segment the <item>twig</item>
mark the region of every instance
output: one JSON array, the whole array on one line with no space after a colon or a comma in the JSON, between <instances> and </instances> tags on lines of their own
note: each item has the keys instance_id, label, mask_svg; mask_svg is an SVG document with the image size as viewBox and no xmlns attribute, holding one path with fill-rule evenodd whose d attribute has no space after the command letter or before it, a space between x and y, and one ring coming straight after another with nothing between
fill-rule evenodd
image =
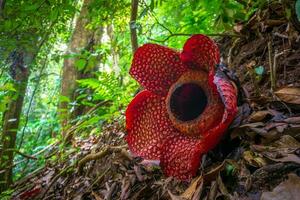
<instances>
[{"instance_id":1,"label":"twig","mask_svg":"<svg viewBox=\"0 0 300 200\"><path fill-rule=\"evenodd\" d=\"M122 149L126 147L126 145L122 146L108 147L106 147L101 151L97 153L92 153L87 155L78 162L78 173L81 174L82 174L84 166L87 162L94 160L97 160L102 158L111 153L121 152Z\"/></svg>"},{"instance_id":2,"label":"twig","mask_svg":"<svg viewBox=\"0 0 300 200\"><path fill-rule=\"evenodd\" d=\"M13 151L18 154L21 155L21 156L26 158L29 159L37 160L38 159L34 156L25 154L26 153L23 153L20 151L16 149L13 150Z\"/></svg>"},{"instance_id":3,"label":"twig","mask_svg":"<svg viewBox=\"0 0 300 200\"><path fill-rule=\"evenodd\" d=\"M110 166L107 168L106 168L104 172L99 176L97 178L90 186L87 191L90 191L96 183L100 181L101 179L102 181L102 179L106 173L110 170Z\"/></svg>"},{"instance_id":4,"label":"twig","mask_svg":"<svg viewBox=\"0 0 300 200\"><path fill-rule=\"evenodd\" d=\"M236 38L238 39L235 39L232 45L229 50L228 55L227 61L229 68L231 68L232 60L232 53L237 44L240 40L240 38Z\"/></svg>"},{"instance_id":5,"label":"twig","mask_svg":"<svg viewBox=\"0 0 300 200\"><path fill-rule=\"evenodd\" d=\"M130 28L131 38L132 50L134 54L138 47L137 31L136 30L136 21L138 9L139 0L132 0L131 3L131 14L129 26Z\"/></svg>"},{"instance_id":6,"label":"twig","mask_svg":"<svg viewBox=\"0 0 300 200\"><path fill-rule=\"evenodd\" d=\"M38 79L36 82L35 87L30 98L30 99L27 111L26 112L25 120L25 124L24 124L20 138L20 142L18 148L19 150L22 147L24 135L25 134L25 130L26 130L29 119L29 114L32 106L33 100L40 84L41 76L41 75L43 72L46 66L48 59L48 55L47 53L45 60L41 69L40 72Z\"/></svg>"},{"instance_id":7,"label":"twig","mask_svg":"<svg viewBox=\"0 0 300 200\"><path fill-rule=\"evenodd\" d=\"M162 40L158 40L151 38L148 37L147 39L151 41L157 42L159 43L163 43L169 40L170 38L178 36L191 36L194 34L178 33L171 33L171 34L166 37L166 38ZM240 35L233 34L229 34L215 33L217 34L211 33L213 34L205 34L208 36L222 36L237 37L241 38L244 36Z\"/></svg>"},{"instance_id":8,"label":"twig","mask_svg":"<svg viewBox=\"0 0 300 200\"><path fill-rule=\"evenodd\" d=\"M268 57L269 63L270 73L271 89L272 94L273 92L275 87L274 74L272 60L272 45L271 41L268 41Z\"/></svg>"},{"instance_id":9,"label":"twig","mask_svg":"<svg viewBox=\"0 0 300 200\"><path fill-rule=\"evenodd\" d=\"M56 145L57 144L59 143L57 142L54 143L49 145L40 151L30 156L34 157L42 153L51 147ZM25 161L29 159L26 158L18 162L13 164L11 167L14 167L19 164L24 162Z\"/></svg>"},{"instance_id":10,"label":"twig","mask_svg":"<svg viewBox=\"0 0 300 200\"><path fill-rule=\"evenodd\" d=\"M290 50L288 49L283 51L279 53L278 54L277 50L275 50L275 54L273 60L272 68L273 76L273 83L274 81L273 86L273 90L277 89L276 88L276 84L277 68L277 63L278 57L284 54Z\"/></svg>"},{"instance_id":11,"label":"twig","mask_svg":"<svg viewBox=\"0 0 300 200\"><path fill-rule=\"evenodd\" d=\"M277 32L273 33L273 35L284 39L288 39L288 35L287 37L286 35L285 35Z\"/></svg>"},{"instance_id":12,"label":"twig","mask_svg":"<svg viewBox=\"0 0 300 200\"><path fill-rule=\"evenodd\" d=\"M64 143L68 142L70 138L71 137L73 132L82 124L86 121L84 120L79 120L78 122L67 130L64 140ZM99 107L104 105L112 101L110 100L105 100L107 101L103 101L99 103L90 109L85 115L87 116L97 110Z\"/></svg>"}]
</instances>

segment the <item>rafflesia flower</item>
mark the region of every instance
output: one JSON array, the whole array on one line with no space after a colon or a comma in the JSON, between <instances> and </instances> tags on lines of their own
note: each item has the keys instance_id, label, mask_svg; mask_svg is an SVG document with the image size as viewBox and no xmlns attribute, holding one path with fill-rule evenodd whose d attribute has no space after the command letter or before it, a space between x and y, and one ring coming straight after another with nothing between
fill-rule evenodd
<instances>
[{"instance_id":1,"label":"rafflesia flower","mask_svg":"<svg viewBox=\"0 0 300 200\"><path fill-rule=\"evenodd\" d=\"M138 48L134 56L131 68L130 73L145 89L136 96L129 105L126 111L126 124L127 134L126 139L130 149L133 154L148 160L159 160L165 175L175 177L182 180L189 180L195 175L200 164L200 160L203 155L216 146L225 131L233 120L237 112L237 92L235 87L231 81L216 67L220 61L220 54L217 46L211 39L206 36L198 34L193 36L187 40L183 48L182 52L177 52L169 48L155 44L146 44Z\"/></svg>"}]
</instances>

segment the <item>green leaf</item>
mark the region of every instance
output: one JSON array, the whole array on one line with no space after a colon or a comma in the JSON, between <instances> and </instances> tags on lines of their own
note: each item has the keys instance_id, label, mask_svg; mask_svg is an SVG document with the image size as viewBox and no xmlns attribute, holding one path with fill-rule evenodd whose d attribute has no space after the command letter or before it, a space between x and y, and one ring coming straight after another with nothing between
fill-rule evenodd
<instances>
[{"instance_id":1,"label":"green leaf","mask_svg":"<svg viewBox=\"0 0 300 200\"><path fill-rule=\"evenodd\" d=\"M226 173L228 176L233 174L235 170L235 167L233 165L229 164L227 164L225 168L226 169Z\"/></svg>"},{"instance_id":2,"label":"green leaf","mask_svg":"<svg viewBox=\"0 0 300 200\"><path fill-rule=\"evenodd\" d=\"M84 69L86 64L87 63L85 59L80 59L75 61L75 66L79 71Z\"/></svg>"},{"instance_id":3,"label":"green leaf","mask_svg":"<svg viewBox=\"0 0 300 200\"><path fill-rule=\"evenodd\" d=\"M60 98L60 102L65 102L69 103L70 101L70 99L66 96L61 95Z\"/></svg>"},{"instance_id":4,"label":"green leaf","mask_svg":"<svg viewBox=\"0 0 300 200\"><path fill-rule=\"evenodd\" d=\"M255 68L255 73L258 75L263 75L264 71L264 67L263 66L259 66Z\"/></svg>"},{"instance_id":5,"label":"green leaf","mask_svg":"<svg viewBox=\"0 0 300 200\"><path fill-rule=\"evenodd\" d=\"M11 91L16 92L16 89L15 89L13 84L11 83L6 83L5 85L1 86L0 87L0 91Z\"/></svg>"},{"instance_id":6,"label":"green leaf","mask_svg":"<svg viewBox=\"0 0 300 200\"><path fill-rule=\"evenodd\" d=\"M57 18L59 13L58 9L55 9L51 11L50 14L50 21L55 21Z\"/></svg>"},{"instance_id":7,"label":"green leaf","mask_svg":"<svg viewBox=\"0 0 300 200\"><path fill-rule=\"evenodd\" d=\"M30 5L25 7L24 10L27 11L31 11L35 10L40 6L39 3L35 3L37 4Z\"/></svg>"},{"instance_id":8,"label":"green leaf","mask_svg":"<svg viewBox=\"0 0 300 200\"><path fill-rule=\"evenodd\" d=\"M300 0L297 0L295 4L295 9L297 16L299 22L300 20Z\"/></svg>"},{"instance_id":9,"label":"green leaf","mask_svg":"<svg viewBox=\"0 0 300 200\"><path fill-rule=\"evenodd\" d=\"M89 59L87 64L86 71L88 71L94 68L97 61L95 56L91 56Z\"/></svg>"}]
</instances>

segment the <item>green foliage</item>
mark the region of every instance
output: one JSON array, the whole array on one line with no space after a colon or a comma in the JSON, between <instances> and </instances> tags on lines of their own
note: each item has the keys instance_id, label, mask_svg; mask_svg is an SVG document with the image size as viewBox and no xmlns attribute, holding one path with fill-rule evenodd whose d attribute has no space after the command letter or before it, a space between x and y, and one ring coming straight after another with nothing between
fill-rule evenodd
<instances>
[{"instance_id":1,"label":"green foliage","mask_svg":"<svg viewBox=\"0 0 300 200\"><path fill-rule=\"evenodd\" d=\"M296 0L295 8L298 20L300 21L300 0Z\"/></svg>"},{"instance_id":2,"label":"green foliage","mask_svg":"<svg viewBox=\"0 0 300 200\"><path fill-rule=\"evenodd\" d=\"M12 193L13 195L14 190L8 189L10 190L7 190L1 193L0 195L0 199L3 200L10 200L11 198Z\"/></svg>"},{"instance_id":3,"label":"green foliage","mask_svg":"<svg viewBox=\"0 0 300 200\"><path fill-rule=\"evenodd\" d=\"M140 32L143 32L143 40L156 39L153 41L161 41L169 46L172 46L176 48L181 48L186 39L186 35L200 33L220 33L224 31L230 31L235 23L243 21L247 19L254 9L240 3L234 0L205 0L201 1L191 0L188 1L184 0L180 0L175 2L170 0L166 0L164 1L159 1L160 3L153 7L151 7L155 1L148 1L142 4L142 10L139 19L138 25ZM183 34L183 37L171 37L166 42L164 39L174 34ZM166 13L172 13L172 15L166 15Z\"/></svg>"},{"instance_id":4,"label":"green foliage","mask_svg":"<svg viewBox=\"0 0 300 200\"><path fill-rule=\"evenodd\" d=\"M78 83L80 87L79 92L80 95L77 97L75 105L85 105L91 109L96 106L97 110L90 114L84 116L80 116L77 120L82 120L82 117L85 117L84 122L77 128L77 132L81 132L84 130L94 130L92 131L100 133L101 127L99 127L99 123L101 124L106 121L117 117L121 115L128 104L131 100L135 91L136 91L137 85L134 81L130 81L126 83L122 83L119 77L113 72L98 72L96 75L97 78L90 78L78 80ZM97 129L93 129L97 127Z\"/></svg>"},{"instance_id":5,"label":"green foliage","mask_svg":"<svg viewBox=\"0 0 300 200\"><path fill-rule=\"evenodd\" d=\"M262 76L264 72L264 67L262 66L257 66L259 67L255 67L255 69L254 69L256 74L260 76Z\"/></svg>"}]
</instances>

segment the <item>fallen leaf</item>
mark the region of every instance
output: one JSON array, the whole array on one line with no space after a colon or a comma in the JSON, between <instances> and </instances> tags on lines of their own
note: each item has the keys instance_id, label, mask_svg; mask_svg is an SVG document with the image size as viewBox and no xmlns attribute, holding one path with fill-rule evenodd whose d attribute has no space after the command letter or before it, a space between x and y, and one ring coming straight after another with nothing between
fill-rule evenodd
<instances>
[{"instance_id":1,"label":"fallen leaf","mask_svg":"<svg viewBox=\"0 0 300 200\"><path fill-rule=\"evenodd\" d=\"M292 88L290 87L286 87L288 88L283 88L275 92L275 93L279 99L287 103L296 104L300 104L300 88L295 88L297 87Z\"/></svg>"},{"instance_id":2,"label":"fallen leaf","mask_svg":"<svg viewBox=\"0 0 300 200\"><path fill-rule=\"evenodd\" d=\"M261 157L255 155L253 152L249 151L245 151L243 155L244 160L250 165L254 166L255 167L261 167L266 165L267 164L265 160Z\"/></svg>"},{"instance_id":3,"label":"fallen leaf","mask_svg":"<svg viewBox=\"0 0 300 200\"><path fill-rule=\"evenodd\" d=\"M300 148L300 141L299 143L296 139L289 135L283 135L279 140L275 142L273 146L275 147L282 148L293 148L295 149Z\"/></svg>"},{"instance_id":4,"label":"fallen leaf","mask_svg":"<svg viewBox=\"0 0 300 200\"><path fill-rule=\"evenodd\" d=\"M100 196L100 195L93 191L92 192L93 197L97 200L103 200Z\"/></svg>"},{"instance_id":5,"label":"fallen leaf","mask_svg":"<svg viewBox=\"0 0 300 200\"><path fill-rule=\"evenodd\" d=\"M210 190L208 196L207 200L208 199L209 200L215 200L216 198L216 197L218 190L218 183L215 181L214 180L211 184Z\"/></svg>"},{"instance_id":6,"label":"fallen leaf","mask_svg":"<svg viewBox=\"0 0 300 200\"><path fill-rule=\"evenodd\" d=\"M209 182L215 180L218 175L220 171L224 170L226 162L224 161L223 160L222 164L221 164L217 166L211 170L204 174L204 180Z\"/></svg>"},{"instance_id":7,"label":"fallen leaf","mask_svg":"<svg viewBox=\"0 0 300 200\"><path fill-rule=\"evenodd\" d=\"M221 179L220 173L217 179L217 181L219 188L219 189L222 195L227 196L225 197L230 197L230 195L224 183L223 182L222 177Z\"/></svg>"},{"instance_id":8,"label":"fallen leaf","mask_svg":"<svg viewBox=\"0 0 300 200\"><path fill-rule=\"evenodd\" d=\"M261 122L254 122L256 123L252 123L241 125L240 128L247 127L245 128L250 128L263 127L265 124Z\"/></svg>"},{"instance_id":9,"label":"fallen leaf","mask_svg":"<svg viewBox=\"0 0 300 200\"><path fill-rule=\"evenodd\" d=\"M259 111L255 112L250 115L249 120L251 122L257 122L261 121L266 118L267 115L272 113L268 112L270 111L263 110L265 111Z\"/></svg>"},{"instance_id":10,"label":"fallen leaf","mask_svg":"<svg viewBox=\"0 0 300 200\"><path fill-rule=\"evenodd\" d=\"M194 179L191 184L185 191L181 196L181 197L186 199L191 200L193 199L193 196L198 196L202 195L196 194L196 192L201 193L203 185L203 177L201 174L200 176ZM200 186L200 190L198 190L199 188Z\"/></svg>"},{"instance_id":11,"label":"fallen leaf","mask_svg":"<svg viewBox=\"0 0 300 200\"><path fill-rule=\"evenodd\" d=\"M299 156L298 156L294 154L288 154L283 157L281 158L274 158L268 157L269 159L274 161L281 162L291 162L295 163L300 164L300 160Z\"/></svg>"},{"instance_id":12,"label":"fallen leaf","mask_svg":"<svg viewBox=\"0 0 300 200\"><path fill-rule=\"evenodd\" d=\"M235 30L233 31L237 31L235 32L240 33L243 28L243 24L239 23L235 24L237 25L234 25L233 29Z\"/></svg>"},{"instance_id":13,"label":"fallen leaf","mask_svg":"<svg viewBox=\"0 0 300 200\"><path fill-rule=\"evenodd\" d=\"M171 199L172 200L184 200L182 197L172 194L173 193L169 190L168 189L168 193Z\"/></svg>"},{"instance_id":14,"label":"fallen leaf","mask_svg":"<svg viewBox=\"0 0 300 200\"><path fill-rule=\"evenodd\" d=\"M289 177L288 180L285 181L281 183L276 187L274 189L272 192L263 192L261 199L262 200L298 200L300 195L300 177L299 177L295 174L289 174L288 177Z\"/></svg>"},{"instance_id":15,"label":"fallen leaf","mask_svg":"<svg viewBox=\"0 0 300 200\"><path fill-rule=\"evenodd\" d=\"M261 152L265 157L271 160L278 162L292 162L300 164L300 157L294 154L295 151L300 148L300 143L295 139L291 136L287 135L283 135L280 139L276 141L270 146L255 145L251 145L251 149L252 149L257 152Z\"/></svg>"},{"instance_id":16,"label":"fallen leaf","mask_svg":"<svg viewBox=\"0 0 300 200\"><path fill-rule=\"evenodd\" d=\"M284 120L284 121L288 123L295 124L300 124L300 117L291 117Z\"/></svg>"}]
</instances>

